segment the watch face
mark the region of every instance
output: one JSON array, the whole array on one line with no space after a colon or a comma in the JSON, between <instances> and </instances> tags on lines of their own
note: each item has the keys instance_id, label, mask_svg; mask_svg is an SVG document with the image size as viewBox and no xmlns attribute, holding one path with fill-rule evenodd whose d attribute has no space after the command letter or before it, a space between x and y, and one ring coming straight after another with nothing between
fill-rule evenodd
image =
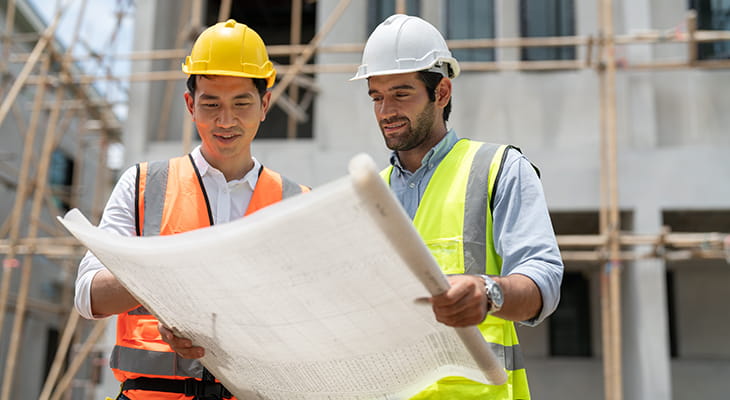
<instances>
[{"instance_id":1,"label":"watch face","mask_svg":"<svg viewBox=\"0 0 730 400\"><path fill-rule=\"evenodd\" d=\"M503 304L503 295L501 289L501 288L498 284L494 283L490 288L490 294L489 292L490 298L491 300L496 307L497 308L501 308Z\"/></svg>"}]
</instances>

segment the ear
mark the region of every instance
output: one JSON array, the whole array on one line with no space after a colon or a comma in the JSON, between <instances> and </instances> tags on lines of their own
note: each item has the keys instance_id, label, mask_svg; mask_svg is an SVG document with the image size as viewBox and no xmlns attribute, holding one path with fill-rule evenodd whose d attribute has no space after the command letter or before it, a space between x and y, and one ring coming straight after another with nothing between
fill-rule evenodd
<instances>
[{"instance_id":1,"label":"ear","mask_svg":"<svg viewBox=\"0 0 730 400\"><path fill-rule=\"evenodd\" d=\"M435 90L435 94L436 98L435 100L437 107L445 108L451 98L452 90L452 86L450 78L443 77L440 81Z\"/></svg>"},{"instance_id":2,"label":"ear","mask_svg":"<svg viewBox=\"0 0 730 400\"><path fill-rule=\"evenodd\" d=\"M184 98L186 106L187 109L191 116L194 116L194 99L192 95L188 92L184 92Z\"/></svg>"},{"instance_id":3,"label":"ear","mask_svg":"<svg viewBox=\"0 0 730 400\"><path fill-rule=\"evenodd\" d=\"M269 109L271 97L271 92L267 91L264 95L261 100L262 102L262 112L260 121L263 122Z\"/></svg>"}]
</instances>

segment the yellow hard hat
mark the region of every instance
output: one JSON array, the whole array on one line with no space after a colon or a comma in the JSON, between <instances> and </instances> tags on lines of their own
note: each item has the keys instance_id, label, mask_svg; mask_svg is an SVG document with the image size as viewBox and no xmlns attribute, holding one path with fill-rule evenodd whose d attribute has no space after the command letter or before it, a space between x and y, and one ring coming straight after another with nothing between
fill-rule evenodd
<instances>
[{"instance_id":1,"label":"yellow hard hat","mask_svg":"<svg viewBox=\"0 0 730 400\"><path fill-rule=\"evenodd\" d=\"M225 22L218 23L208 28L199 35L194 44L190 55L186 57L185 62L182 66L182 71L187 74L214 75L219 75L266 79L268 89L274 84L276 72L268 56L264 42L254 30L232 19Z\"/></svg>"}]
</instances>

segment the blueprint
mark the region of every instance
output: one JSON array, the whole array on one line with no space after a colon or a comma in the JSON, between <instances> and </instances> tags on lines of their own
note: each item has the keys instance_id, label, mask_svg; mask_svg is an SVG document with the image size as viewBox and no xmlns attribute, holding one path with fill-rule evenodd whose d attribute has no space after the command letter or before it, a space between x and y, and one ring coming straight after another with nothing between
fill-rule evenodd
<instances>
[{"instance_id":1,"label":"blueprint","mask_svg":"<svg viewBox=\"0 0 730 400\"><path fill-rule=\"evenodd\" d=\"M453 329L437 322L426 298L446 290L449 284L395 198L376 172L374 161L364 154L352 159L348 175L304 194L283 201L237 221L175 235L155 237L121 237L92 226L78 210L71 210L60 222L99 258L116 277L150 312L179 335L206 349L202 362L238 399L400 399L410 397L441 377L462 376L478 382L500 384L506 379L503 368L475 327Z\"/></svg>"}]
</instances>

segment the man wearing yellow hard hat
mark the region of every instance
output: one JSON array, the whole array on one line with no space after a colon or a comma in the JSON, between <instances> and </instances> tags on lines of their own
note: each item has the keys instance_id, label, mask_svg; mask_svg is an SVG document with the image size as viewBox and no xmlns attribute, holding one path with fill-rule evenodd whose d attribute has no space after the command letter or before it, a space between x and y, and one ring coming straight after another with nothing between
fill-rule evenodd
<instances>
[{"instance_id":1,"label":"man wearing yellow hard hat","mask_svg":"<svg viewBox=\"0 0 730 400\"><path fill-rule=\"evenodd\" d=\"M276 72L259 35L246 25L230 20L209 27L199 35L181 69L189 75L185 103L197 128L202 143L189 154L165 161L145 162L133 166L122 175L110 197L99 226L126 236L150 236L174 234L230 221L242 217L283 199L308 191L307 187L295 183L262 165L251 153L251 144L270 106L271 93L266 91L274 84ZM109 364L122 385L117 399L139 400L226 399L233 397L195 358L201 358L203 349L191 346L184 341L179 355L164 341L161 334L171 337L171 331L158 326L158 322L116 279L90 252L80 262L76 286L75 307L87 319L101 319L117 314L117 339Z\"/></svg>"}]
</instances>

